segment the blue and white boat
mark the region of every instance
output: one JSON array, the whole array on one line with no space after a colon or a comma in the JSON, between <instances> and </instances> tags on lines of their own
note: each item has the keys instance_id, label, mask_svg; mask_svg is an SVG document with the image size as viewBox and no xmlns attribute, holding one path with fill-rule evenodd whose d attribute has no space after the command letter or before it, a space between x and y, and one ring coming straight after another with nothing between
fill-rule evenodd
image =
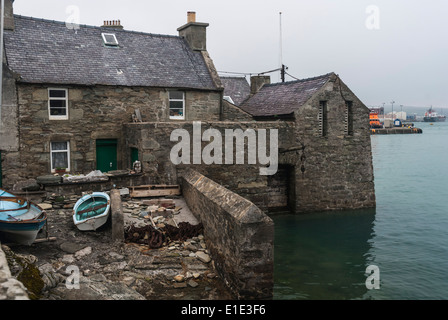
<instances>
[{"instance_id":1,"label":"blue and white boat","mask_svg":"<svg viewBox=\"0 0 448 320\"><path fill-rule=\"evenodd\" d=\"M19 197L0 189L0 236L6 240L15 243L26 245L31 245L35 240L39 231L43 228L47 220L46 212L38 206L27 200L21 197Z\"/></svg>"},{"instance_id":2,"label":"blue and white boat","mask_svg":"<svg viewBox=\"0 0 448 320\"><path fill-rule=\"evenodd\" d=\"M109 215L110 207L110 198L108 194L103 192L93 192L93 193L85 195L78 200L75 205L73 209L73 219L74 223L79 230L84 231L94 231L106 223Z\"/></svg>"}]
</instances>

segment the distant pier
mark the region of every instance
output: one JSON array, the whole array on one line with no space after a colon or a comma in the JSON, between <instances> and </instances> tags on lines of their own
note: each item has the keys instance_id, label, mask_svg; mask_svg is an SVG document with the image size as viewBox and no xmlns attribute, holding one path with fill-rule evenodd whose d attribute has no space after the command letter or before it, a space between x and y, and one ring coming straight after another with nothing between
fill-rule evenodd
<instances>
[{"instance_id":1,"label":"distant pier","mask_svg":"<svg viewBox=\"0 0 448 320\"><path fill-rule=\"evenodd\" d=\"M394 127L390 128L370 128L371 134L419 134L423 133L423 130L419 128L411 127Z\"/></svg>"}]
</instances>

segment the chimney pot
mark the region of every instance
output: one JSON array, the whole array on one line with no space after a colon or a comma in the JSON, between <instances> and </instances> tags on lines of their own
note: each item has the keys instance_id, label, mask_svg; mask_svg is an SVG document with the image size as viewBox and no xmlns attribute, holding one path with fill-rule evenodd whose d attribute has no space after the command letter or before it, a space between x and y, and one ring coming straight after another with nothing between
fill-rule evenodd
<instances>
[{"instance_id":1,"label":"chimney pot","mask_svg":"<svg viewBox=\"0 0 448 320\"><path fill-rule=\"evenodd\" d=\"M123 27L120 20L104 20L104 23L102 27L106 27L118 29L123 29Z\"/></svg>"},{"instance_id":2,"label":"chimney pot","mask_svg":"<svg viewBox=\"0 0 448 320\"><path fill-rule=\"evenodd\" d=\"M196 12L190 11L188 12L187 13L187 23L196 22Z\"/></svg>"}]
</instances>

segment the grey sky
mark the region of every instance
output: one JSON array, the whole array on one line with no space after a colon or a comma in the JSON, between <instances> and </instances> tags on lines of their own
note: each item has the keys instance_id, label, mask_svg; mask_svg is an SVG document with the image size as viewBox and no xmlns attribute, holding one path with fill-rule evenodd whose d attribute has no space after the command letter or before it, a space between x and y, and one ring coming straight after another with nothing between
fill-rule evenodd
<instances>
[{"instance_id":1,"label":"grey sky","mask_svg":"<svg viewBox=\"0 0 448 320\"><path fill-rule=\"evenodd\" d=\"M80 23L99 26L106 20L120 20L125 29L152 33L177 35L177 28L186 23L186 11L196 11L197 22L206 22L210 24L207 30L207 48L219 71L245 72L254 74L278 68L280 64L280 26L279 12L282 12L282 44L283 62L292 76L299 78L311 77L335 71L364 103L370 106L380 106L384 101L387 107L393 99L396 105L448 107L448 92L445 88L448 65L448 29L445 25L448 14L448 0L419 1L415 0L286 0L267 1L262 0L167 0L163 1L115 0L15 0L14 13L22 15L61 21L65 21L71 16L67 9L71 4L79 8ZM365 22L376 23L379 29L368 29ZM279 82L279 73L272 73L272 82ZM365 12L369 5L375 6L378 11ZM287 75L287 80L294 80Z\"/></svg>"}]
</instances>

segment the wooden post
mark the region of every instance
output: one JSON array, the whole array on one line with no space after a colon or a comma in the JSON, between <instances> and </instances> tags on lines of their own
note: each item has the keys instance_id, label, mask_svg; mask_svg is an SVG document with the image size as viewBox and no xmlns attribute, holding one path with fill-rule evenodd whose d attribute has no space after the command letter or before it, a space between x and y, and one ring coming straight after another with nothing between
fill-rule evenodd
<instances>
[{"instance_id":1,"label":"wooden post","mask_svg":"<svg viewBox=\"0 0 448 320\"><path fill-rule=\"evenodd\" d=\"M114 189L110 191L111 204L112 238L115 242L116 241L124 242L124 220L123 211L120 193L118 189Z\"/></svg>"}]
</instances>

